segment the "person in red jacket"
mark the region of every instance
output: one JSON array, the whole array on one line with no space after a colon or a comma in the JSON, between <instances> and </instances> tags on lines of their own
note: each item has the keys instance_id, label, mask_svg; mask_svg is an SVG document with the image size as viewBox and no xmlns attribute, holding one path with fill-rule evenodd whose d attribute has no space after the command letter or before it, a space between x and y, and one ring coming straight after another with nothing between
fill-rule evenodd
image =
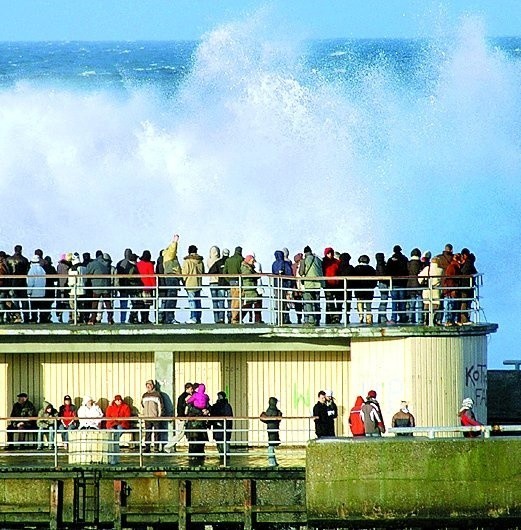
<instances>
[{"instance_id":1,"label":"person in red jacket","mask_svg":"<svg viewBox=\"0 0 521 530\"><path fill-rule=\"evenodd\" d=\"M364 403L364 400L362 396L357 396L355 403L350 412L349 419L349 423L351 431L353 437L365 436L365 430L364 423L361 417L361 408Z\"/></svg>"},{"instance_id":2,"label":"person in red jacket","mask_svg":"<svg viewBox=\"0 0 521 530\"><path fill-rule=\"evenodd\" d=\"M335 279L326 279L324 292L326 300L326 324L336 324L340 323L341 317L343 298L342 285L341 280ZM334 249L328 246L324 251L324 256L322 263L323 275L326 277L334 277L338 276L338 271L340 262L334 255Z\"/></svg>"},{"instance_id":3,"label":"person in red jacket","mask_svg":"<svg viewBox=\"0 0 521 530\"><path fill-rule=\"evenodd\" d=\"M462 403L459 413L460 421L462 426L483 426L476 418L473 411L474 401L470 398L465 398ZM463 433L464 437L469 438L479 437L481 435L481 431L469 431Z\"/></svg>"},{"instance_id":4,"label":"person in red jacket","mask_svg":"<svg viewBox=\"0 0 521 530\"><path fill-rule=\"evenodd\" d=\"M124 429L130 429L130 421L122 418L131 418L131 410L128 404L124 402L122 396L118 394L107 408L105 414L106 418L111 418L106 420L106 428L114 431L113 434L113 444L112 442L109 458L109 463L114 464L119 463L119 456L120 446L119 442Z\"/></svg>"},{"instance_id":5,"label":"person in red jacket","mask_svg":"<svg viewBox=\"0 0 521 530\"><path fill-rule=\"evenodd\" d=\"M140 315L142 324L149 324L150 322L149 318L150 308L153 302L156 283L154 263L151 259L151 254L149 250L144 250L136 265L138 271L140 275L143 286L142 299L140 303L141 307Z\"/></svg>"}]
</instances>

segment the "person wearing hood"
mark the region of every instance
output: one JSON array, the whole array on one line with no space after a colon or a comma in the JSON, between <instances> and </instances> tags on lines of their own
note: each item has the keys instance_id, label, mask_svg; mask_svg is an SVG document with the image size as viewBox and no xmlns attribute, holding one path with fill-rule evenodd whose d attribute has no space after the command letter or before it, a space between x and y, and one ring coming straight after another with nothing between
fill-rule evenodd
<instances>
[{"instance_id":1,"label":"person wearing hood","mask_svg":"<svg viewBox=\"0 0 521 530\"><path fill-rule=\"evenodd\" d=\"M177 255L179 236L178 234L174 234L170 243L163 253L163 265L165 276L164 282L166 289L166 297L164 307L165 312L164 319L165 324L179 324L175 317L175 311L177 307L179 289L180 283L181 267Z\"/></svg>"},{"instance_id":2,"label":"person wearing hood","mask_svg":"<svg viewBox=\"0 0 521 530\"><path fill-rule=\"evenodd\" d=\"M6 258L7 267L10 275L18 276L19 277L10 279L10 284L12 293L12 307L15 313L13 323L30 323L29 303L27 300L27 282L26 278L22 277L27 275L30 267L30 262L22 253L22 245L15 245L13 254ZM19 313L21 307L22 318Z\"/></svg>"},{"instance_id":3,"label":"person wearing hood","mask_svg":"<svg viewBox=\"0 0 521 530\"><path fill-rule=\"evenodd\" d=\"M52 448L55 439L56 425L56 421L52 419L58 417L58 411L54 408L52 404L47 401L43 401L42 408L39 410L37 424L38 429L37 440L37 449L42 450L44 446L43 442L45 437L47 439L47 448Z\"/></svg>"},{"instance_id":4,"label":"person wearing hood","mask_svg":"<svg viewBox=\"0 0 521 530\"><path fill-rule=\"evenodd\" d=\"M342 300L342 284L338 278L339 259L335 258L335 251L331 246L324 249L324 257L322 261L323 276L327 278L325 281L324 293L326 300L326 314L325 316L326 324L337 324L341 322Z\"/></svg>"},{"instance_id":5,"label":"person wearing hood","mask_svg":"<svg viewBox=\"0 0 521 530\"><path fill-rule=\"evenodd\" d=\"M58 284L57 271L53 264L52 258L49 256L45 256L40 262L45 272L45 294L43 304L43 309L40 315L40 323L52 323L51 311L53 303L56 299L56 288Z\"/></svg>"},{"instance_id":6,"label":"person wearing hood","mask_svg":"<svg viewBox=\"0 0 521 530\"><path fill-rule=\"evenodd\" d=\"M115 464L119 463L120 439L124 429L130 429L130 424L131 410L127 403L124 402L122 396L118 394L107 408L105 414L106 418L111 418L106 420L105 425L107 429L113 430L113 441L109 457L109 464Z\"/></svg>"},{"instance_id":7,"label":"person wearing hood","mask_svg":"<svg viewBox=\"0 0 521 530\"><path fill-rule=\"evenodd\" d=\"M68 431L77 429L78 425L78 421L74 419L77 415L76 406L72 402L71 395L65 395L63 400L63 404L59 407L58 416L61 418L59 423L58 428L61 434L62 440L67 447L68 441Z\"/></svg>"},{"instance_id":8,"label":"person wearing hood","mask_svg":"<svg viewBox=\"0 0 521 530\"><path fill-rule=\"evenodd\" d=\"M294 284L295 289L293 291L292 295L293 301L293 305L297 318L297 323L302 325L303 311L303 291L304 289L301 280L297 278L299 278L299 269L300 263L303 258L303 253L297 253L294 257L292 268L292 275L296 277Z\"/></svg>"},{"instance_id":9,"label":"person wearing hood","mask_svg":"<svg viewBox=\"0 0 521 530\"><path fill-rule=\"evenodd\" d=\"M365 435L367 437L380 437L386 430L380 406L376 399L377 395L376 391L370 390L368 393L365 403L362 405L360 413L364 425Z\"/></svg>"},{"instance_id":10,"label":"person wearing hood","mask_svg":"<svg viewBox=\"0 0 521 530\"><path fill-rule=\"evenodd\" d=\"M101 300L107 312L107 320L109 324L114 324L112 308L112 303L110 299L111 283L112 283L111 274L111 261L110 256L106 253L101 253L93 260L89 262L86 268L86 274L94 277L90 278L91 289L86 293L92 298L91 307L92 311L88 323L90 325L95 325L97 320L97 310Z\"/></svg>"},{"instance_id":11,"label":"person wearing hood","mask_svg":"<svg viewBox=\"0 0 521 530\"><path fill-rule=\"evenodd\" d=\"M44 317L45 297L45 288L46 286L45 271L41 265L39 256L34 255L30 262L30 266L27 279L27 294L30 300L30 323L42 323L46 322L46 318Z\"/></svg>"},{"instance_id":12,"label":"person wearing hood","mask_svg":"<svg viewBox=\"0 0 521 530\"><path fill-rule=\"evenodd\" d=\"M290 261L284 257L284 252L280 250L276 250L274 254L275 260L272 265L272 274L276 276L274 280L276 312L277 320L277 324L290 324L288 301L287 300L291 298L291 290L293 282L289 277L293 276L293 272ZM276 277L282 275L282 280Z\"/></svg>"},{"instance_id":13,"label":"person wearing hood","mask_svg":"<svg viewBox=\"0 0 521 530\"><path fill-rule=\"evenodd\" d=\"M277 406L279 400L275 397L270 397L266 411L263 411L260 416L260 421L266 424L268 436L268 466L277 466L278 464L276 457L275 449L280 443L280 438L279 431L282 413Z\"/></svg>"},{"instance_id":14,"label":"person wearing hood","mask_svg":"<svg viewBox=\"0 0 521 530\"><path fill-rule=\"evenodd\" d=\"M354 437L360 437L365 436L365 430L364 423L361 417L361 409L364 403L364 400L362 396L357 396L354 406L351 408L349 418L349 424L351 432Z\"/></svg>"},{"instance_id":15,"label":"person wearing hood","mask_svg":"<svg viewBox=\"0 0 521 530\"><path fill-rule=\"evenodd\" d=\"M229 292L231 309L230 322L232 324L240 324L240 318L241 296L239 285L239 278L241 271L242 264L244 259L242 255L243 248L240 245L235 248L234 254L226 259L223 271L224 275L233 275L232 277L226 278L230 286L230 294Z\"/></svg>"},{"instance_id":16,"label":"person wearing hood","mask_svg":"<svg viewBox=\"0 0 521 530\"><path fill-rule=\"evenodd\" d=\"M157 288L155 274L154 263L151 259L151 254L149 250L144 250L136 265L143 286L139 303L140 311L141 324L149 324L150 322L149 316L154 297L156 286Z\"/></svg>"},{"instance_id":17,"label":"person wearing hood","mask_svg":"<svg viewBox=\"0 0 521 530\"><path fill-rule=\"evenodd\" d=\"M220 457L221 464L227 463L227 458L229 458L230 448L230 443L233 425L233 421L225 419L223 418L233 417L233 410L224 391L220 391L217 395L217 400L215 404L210 407L210 416L215 417L222 417L211 421L211 425L213 432L213 437L216 443Z\"/></svg>"},{"instance_id":18,"label":"person wearing hood","mask_svg":"<svg viewBox=\"0 0 521 530\"><path fill-rule=\"evenodd\" d=\"M350 316L353 293L354 282L351 280L343 280L342 283L343 290L342 297L342 302L345 302L345 314L346 324L350 324ZM345 252L340 254L339 259L338 275L341 277L346 278L354 276L354 266L350 264L351 256L349 253Z\"/></svg>"},{"instance_id":19,"label":"person wearing hood","mask_svg":"<svg viewBox=\"0 0 521 530\"><path fill-rule=\"evenodd\" d=\"M402 399L400 410L393 415L392 420L392 428L409 427L416 427L415 419L408 407L408 402ZM413 436L413 433L400 433L396 436Z\"/></svg>"},{"instance_id":20,"label":"person wearing hood","mask_svg":"<svg viewBox=\"0 0 521 530\"><path fill-rule=\"evenodd\" d=\"M78 410L79 425L79 429L100 429L103 415L101 408L95 403L92 397L88 396L84 396L82 403Z\"/></svg>"},{"instance_id":21,"label":"person wearing hood","mask_svg":"<svg viewBox=\"0 0 521 530\"><path fill-rule=\"evenodd\" d=\"M125 324L127 320L127 309L129 305L129 299L131 295L129 288L130 283L128 275L136 273L131 271L136 268L135 263L130 262L133 253L131 249L127 248L124 252L124 258L116 264L116 274L119 276L118 281L120 320L120 324Z\"/></svg>"},{"instance_id":22,"label":"person wearing hood","mask_svg":"<svg viewBox=\"0 0 521 530\"><path fill-rule=\"evenodd\" d=\"M226 279L222 276L226 260L229 255L228 249L223 249L222 258L219 246L212 246L209 252L209 256L207 260L207 268L210 275L209 282L213 308L214 318L214 324L225 324L225 312L227 293L225 288L227 284Z\"/></svg>"},{"instance_id":23,"label":"person wearing hood","mask_svg":"<svg viewBox=\"0 0 521 530\"><path fill-rule=\"evenodd\" d=\"M188 246L188 254L184 259L182 267L182 272L190 310L190 319L185 323L190 324L200 324L202 319L201 304L202 275L205 271L203 259L198 253L198 248L194 245Z\"/></svg>"},{"instance_id":24,"label":"person wearing hood","mask_svg":"<svg viewBox=\"0 0 521 530\"><path fill-rule=\"evenodd\" d=\"M482 424L477 420L473 410L474 405L474 401L470 398L465 398L462 402L458 415L460 419L461 426L466 427L482 427ZM481 431L468 431L463 433L463 436L467 438L475 438L481 436Z\"/></svg>"},{"instance_id":25,"label":"person wearing hood","mask_svg":"<svg viewBox=\"0 0 521 530\"><path fill-rule=\"evenodd\" d=\"M422 292L423 301L425 309L425 321L430 326L441 325L443 317L443 311L441 305L441 290L442 276L444 272L442 268L438 266L438 258L435 257L430 260L429 265L423 268L418 275L420 285L425 286Z\"/></svg>"}]
</instances>

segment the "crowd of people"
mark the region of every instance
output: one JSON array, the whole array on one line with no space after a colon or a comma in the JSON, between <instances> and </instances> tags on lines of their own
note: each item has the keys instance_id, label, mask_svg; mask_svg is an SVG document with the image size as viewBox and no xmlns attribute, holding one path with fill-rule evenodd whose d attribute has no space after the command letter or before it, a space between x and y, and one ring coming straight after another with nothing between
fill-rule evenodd
<instances>
[{"instance_id":1,"label":"crowd of people","mask_svg":"<svg viewBox=\"0 0 521 530\"><path fill-rule=\"evenodd\" d=\"M216 402L212 405L204 384L187 382L182 393L178 396L175 413L177 420L173 437L168 441L168 423L160 418L167 416L164 395L153 380L148 380L141 401L144 429L143 452L176 452L177 445L186 437L188 445L189 466L204 465L206 444L209 440L207 431L212 430L219 455L221 465L227 465L232 452L230 446L233 430L233 410L224 391L218 392ZM37 430L37 449L54 448L57 433L61 435L63 446L68 448L70 431L108 429L112 434L109 462L116 465L119 461L120 439L123 433L132 429L132 419L135 415L127 402L118 393L104 412L91 396L85 396L79 409L74 405L70 395L65 395L61 406L57 410L49 401L44 401L38 413L27 393L23 392L18 395L11 412L12 421L7 426L7 450L30 448L32 444L26 435L32 430ZM349 415L349 426L353 437L380 437L387 431L376 391L370 389L365 399L358 395ZM320 390L312 412L315 425L315 434L318 439L335 437L335 421L338 416L338 408L331 390ZM268 466L278 466L275 449L281 442L279 432L283 414L278 407L278 399L270 396L267 409L260 414L260 421L266 424L268 440ZM407 401L402 401L399 409L392 417L392 428L416 427L416 421L409 409ZM458 414L463 427L481 427L473 411L474 403L471 398L464 398ZM465 431L464 437L480 437L481 431ZM412 432L397 433L397 436L412 436Z\"/></svg>"},{"instance_id":2,"label":"crowd of people","mask_svg":"<svg viewBox=\"0 0 521 530\"><path fill-rule=\"evenodd\" d=\"M202 320L202 300L203 276L210 291L214 324L238 324L245 320L261 324L264 293L260 274L266 275L253 252L243 256L243 247L237 246L233 252L212 245L206 264L195 245L189 245L184 259L178 257L179 237L177 233L154 262L150 250L144 250L140 257L129 248L125 249L123 259L114 264L109 253L97 250L93 259L90 253L63 253L55 268L52 258L37 248L30 260L24 256L21 245L15 245L12 255L0 250L0 323L50 323L54 312L56 321L83 324L94 325L100 322L105 309L107 324L115 324L115 309L121 324L150 324L152 311L158 324L179 324L176 315L181 288L186 296L190 313L186 324L200 324ZM352 266L350 254L327 247L320 258L308 245L291 260L287 247L276 251L269 276L276 324L293 324L321 325L321 295L325 297L325 324L350 324L352 304L355 298L359 324L390 324L465 325L471 323L472 302L475 297L475 256L466 247L456 254L448 243L439 255L434 256L417 248L412 249L408 259L396 244L387 260L383 252L376 253L373 267L370 257L363 253ZM378 305L372 306L376 295Z\"/></svg>"}]
</instances>

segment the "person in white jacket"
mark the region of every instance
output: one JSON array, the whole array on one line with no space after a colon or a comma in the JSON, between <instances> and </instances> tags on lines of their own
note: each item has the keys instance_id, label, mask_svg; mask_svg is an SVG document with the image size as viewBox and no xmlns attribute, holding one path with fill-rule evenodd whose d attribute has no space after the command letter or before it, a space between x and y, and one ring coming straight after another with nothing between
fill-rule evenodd
<instances>
[{"instance_id":1,"label":"person in white jacket","mask_svg":"<svg viewBox=\"0 0 521 530\"><path fill-rule=\"evenodd\" d=\"M39 256L35 255L31 260L27 281L27 293L30 300L30 323L38 323L39 318L38 315L40 312L40 323L42 320L42 313L45 303L45 285L46 287L45 271L41 265Z\"/></svg>"},{"instance_id":2,"label":"person in white jacket","mask_svg":"<svg viewBox=\"0 0 521 530\"><path fill-rule=\"evenodd\" d=\"M418 275L419 279L419 284L424 287L422 294L424 305L426 310L423 316L424 321L430 325L441 325L442 321L442 311L440 311L441 283L442 277L444 273L443 269L438 265L438 258L431 258L430 264L422 269Z\"/></svg>"},{"instance_id":3,"label":"person in white jacket","mask_svg":"<svg viewBox=\"0 0 521 530\"><path fill-rule=\"evenodd\" d=\"M103 413L101 409L94 401L91 396L84 396L82 404L78 410L79 425L79 429L100 429Z\"/></svg>"}]
</instances>

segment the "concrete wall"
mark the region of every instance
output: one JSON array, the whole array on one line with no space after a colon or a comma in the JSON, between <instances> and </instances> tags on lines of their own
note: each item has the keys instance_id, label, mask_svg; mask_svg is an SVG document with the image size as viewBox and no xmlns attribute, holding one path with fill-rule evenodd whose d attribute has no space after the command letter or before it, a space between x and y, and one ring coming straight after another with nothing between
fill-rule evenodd
<instances>
[{"instance_id":1,"label":"concrete wall","mask_svg":"<svg viewBox=\"0 0 521 530\"><path fill-rule=\"evenodd\" d=\"M306 476L306 496L309 521L382 521L403 520L414 527L414 521L435 520L460 521L466 519L482 520L503 518L517 520L521 517L521 459L514 457L521 451L521 441L514 439L448 439L432 440L384 438L369 440L357 440L349 439L309 443L307 451Z\"/></svg>"}]
</instances>

